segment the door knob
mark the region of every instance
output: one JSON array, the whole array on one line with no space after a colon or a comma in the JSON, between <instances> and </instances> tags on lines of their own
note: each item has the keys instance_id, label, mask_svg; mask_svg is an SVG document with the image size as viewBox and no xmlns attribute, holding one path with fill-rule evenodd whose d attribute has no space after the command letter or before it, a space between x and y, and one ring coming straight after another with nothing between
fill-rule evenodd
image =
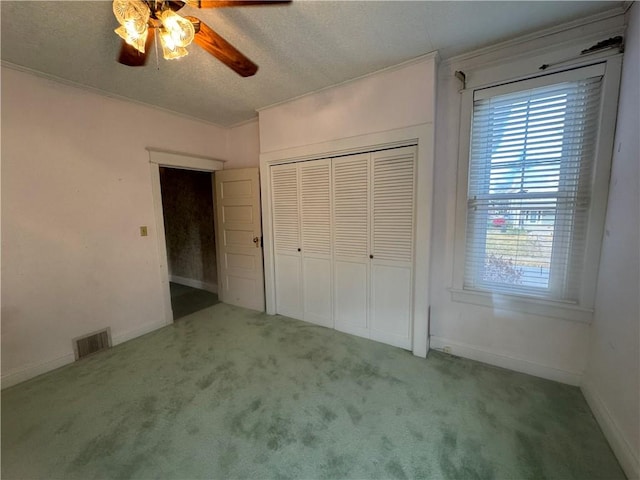
<instances>
[{"instance_id":1,"label":"door knob","mask_svg":"<svg viewBox=\"0 0 640 480\"><path fill-rule=\"evenodd\" d=\"M255 243L257 248L259 248L260 244L259 246L259 236L258 238L257 236L253 238L253 242Z\"/></svg>"}]
</instances>

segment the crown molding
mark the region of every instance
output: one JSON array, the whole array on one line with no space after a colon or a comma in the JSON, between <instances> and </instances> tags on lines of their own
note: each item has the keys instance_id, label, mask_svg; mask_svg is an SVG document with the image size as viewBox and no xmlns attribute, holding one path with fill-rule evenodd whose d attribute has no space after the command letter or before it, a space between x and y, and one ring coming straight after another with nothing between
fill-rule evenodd
<instances>
[{"instance_id":1,"label":"crown molding","mask_svg":"<svg viewBox=\"0 0 640 480\"><path fill-rule=\"evenodd\" d=\"M124 96L112 93L99 88L80 83L27 67L3 60L0 63L4 67L20 72L28 74L50 81L70 87L86 91L100 96L117 100L132 104L149 108L158 111L216 127L223 130L231 128L203 119L155 105L137 100Z\"/></svg>"},{"instance_id":2,"label":"crown molding","mask_svg":"<svg viewBox=\"0 0 640 480\"><path fill-rule=\"evenodd\" d=\"M469 63L480 58L511 48L515 47L548 37L572 30L584 27L618 17L623 18L626 10L624 6L619 6L612 9L596 14L537 31L532 33L514 38L509 40L471 51L445 59L441 62L440 66L445 69L453 65ZM591 36L597 32L579 35L583 37Z\"/></svg>"}]
</instances>

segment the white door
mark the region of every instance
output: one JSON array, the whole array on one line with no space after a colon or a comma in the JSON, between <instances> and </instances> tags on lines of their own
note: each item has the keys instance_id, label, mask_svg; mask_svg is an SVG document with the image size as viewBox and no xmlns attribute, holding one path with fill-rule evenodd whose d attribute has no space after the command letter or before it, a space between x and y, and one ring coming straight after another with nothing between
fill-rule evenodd
<instances>
[{"instance_id":1,"label":"white door","mask_svg":"<svg viewBox=\"0 0 640 480\"><path fill-rule=\"evenodd\" d=\"M331 159L311 161L299 163L300 209L301 243L302 247L303 304L304 311L303 320L327 327L333 328L332 301L331 213Z\"/></svg>"},{"instance_id":2,"label":"white door","mask_svg":"<svg viewBox=\"0 0 640 480\"><path fill-rule=\"evenodd\" d=\"M218 293L222 302L256 310L264 311L264 284L260 199L258 167L215 171L214 182L216 213L216 239L218 256L220 289Z\"/></svg>"},{"instance_id":3,"label":"white door","mask_svg":"<svg viewBox=\"0 0 640 480\"><path fill-rule=\"evenodd\" d=\"M332 172L333 198L334 294L334 314L335 328L341 331L367 337L369 336L369 322L368 315L370 266L369 253L370 246L369 205L369 154L360 154L333 159Z\"/></svg>"},{"instance_id":4,"label":"white door","mask_svg":"<svg viewBox=\"0 0 640 480\"><path fill-rule=\"evenodd\" d=\"M413 298L412 291L414 236L414 181L415 150L413 146L371 153L372 176L371 187L371 291L370 314L370 338L399 347L411 349L412 343L412 312Z\"/></svg>"},{"instance_id":5,"label":"white door","mask_svg":"<svg viewBox=\"0 0 640 480\"><path fill-rule=\"evenodd\" d=\"M271 166L272 208L274 237L275 269L276 313L299 319L303 318L301 249L299 207L298 168L296 164Z\"/></svg>"}]
</instances>

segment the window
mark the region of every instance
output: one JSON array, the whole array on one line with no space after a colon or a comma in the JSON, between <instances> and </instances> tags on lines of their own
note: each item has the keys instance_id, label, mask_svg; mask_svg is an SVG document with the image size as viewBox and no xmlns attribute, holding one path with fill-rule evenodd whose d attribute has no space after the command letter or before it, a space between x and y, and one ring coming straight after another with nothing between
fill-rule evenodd
<instances>
[{"instance_id":1,"label":"window","mask_svg":"<svg viewBox=\"0 0 640 480\"><path fill-rule=\"evenodd\" d=\"M454 294L467 292L476 295L498 293L589 308L584 300L586 285L593 294L602 227L616 107L608 106L612 95L617 97L617 89L605 84L606 61L600 64L464 92L469 103L468 152L461 150L465 181L458 224L465 234L457 256L457 289ZM606 130L605 141L600 130Z\"/></svg>"}]
</instances>

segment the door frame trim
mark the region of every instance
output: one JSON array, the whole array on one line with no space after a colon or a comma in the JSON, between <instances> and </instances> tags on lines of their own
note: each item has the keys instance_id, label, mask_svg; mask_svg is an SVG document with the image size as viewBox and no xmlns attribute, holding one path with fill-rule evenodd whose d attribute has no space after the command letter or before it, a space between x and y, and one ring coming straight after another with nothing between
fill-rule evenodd
<instances>
[{"instance_id":1,"label":"door frame trim","mask_svg":"<svg viewBox=\"0 0 640 480\"><path fill-rule=\"evenodd\" d=\"M262 204L266 314L275 314L275 260L274 256L271 199L271 179L269 168L274 165L326 158L390 148L413 145L417 145L416 178L416 228L415 232L414 273L412 352L417 356L426 357L429 347L429 322L430 284L429 280L430 264L431 227L434 153L435 143L433 122L421 124L387 131L357 136L263 153L260 156L260 169Z\"/></svg>"},{"instance_id":2,"label":"door frame trim","mask_svg":"<svg viewBox=\"0 0 640 480\"><path fill-rule=\"evenodd\" d=\"M162 202L160 178L160 167L166 167L213 173L217 170L222 170L226 161L208 157L176 152L148 147L151 179L153 203L156 227L156 233L160 280L160 287L162 291L164 315L164 320L166 325L173 323L173 315L169 283L168 260L166 245L165 229Z\"/></svg>"}]
</instances>

